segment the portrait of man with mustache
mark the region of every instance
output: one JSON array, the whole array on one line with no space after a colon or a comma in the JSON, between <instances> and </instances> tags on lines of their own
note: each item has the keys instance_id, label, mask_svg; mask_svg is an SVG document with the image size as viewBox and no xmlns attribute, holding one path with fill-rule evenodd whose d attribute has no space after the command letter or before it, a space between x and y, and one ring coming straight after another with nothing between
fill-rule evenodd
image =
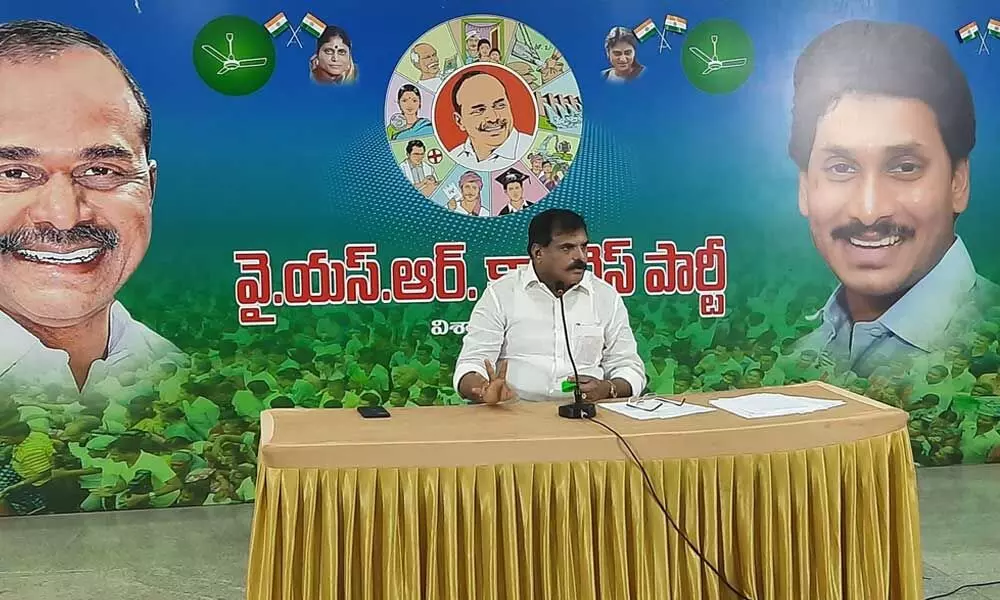
<instances>
[{"instance_id":1,"label":"portrait of man with mustache","mask_svg":"<svg viewBox=\"0 0 1000 600\"><path fill-rule=\"evenodd\" d=\"M811 42L798 59L794 73L794 98L789 153L799 169L798 208L808 222L813 244L841 283L820 312L823 323L799 344L822 352L839 369L865 378L876 368L904 355L927 363L950 343L965 337L968 326L982 320L976 317L1000 298L997 286L978 275L963 240L955 234L956 219L968 208L970 196L970 154L975 144L976 126L972 94L965 76L945 45L931 33L912 25L867 21L850 21L831 27Z\"/></svg>"},{"instance_id":2,"label":"portrait of man with mustache","mask_svg":"<svg viewBox=\"0 0 1000 600\"><path fill-rule=\"evenodd\" d=\"M19 384L59 385L81 393L109 376L135 371L179 352L172 344L132 318L114 297L143 260L150 241L153 199L158 167L150 158L151 118L149 106L137 83L110 48L90 34L68 26L44 21L22 21L0 24L0 168L0 382Z\"/></svg>"},{"instance_id":3,"label":"portrait of man with mustache","mask_svg":"<svg viewBox=\"0 0 1000 600\"><path fill-rule=\"evenodd\" d=\"M498 171L508 168L523 157L530 147L533 137L516 129L510 98L504 82L492 74L485 71L473 68L459 75L451 93L454 120L460 131L465 134L465 139L459 144L447 150L455 161L468 169L476 171Z\"/></svg>"}]
</instances>

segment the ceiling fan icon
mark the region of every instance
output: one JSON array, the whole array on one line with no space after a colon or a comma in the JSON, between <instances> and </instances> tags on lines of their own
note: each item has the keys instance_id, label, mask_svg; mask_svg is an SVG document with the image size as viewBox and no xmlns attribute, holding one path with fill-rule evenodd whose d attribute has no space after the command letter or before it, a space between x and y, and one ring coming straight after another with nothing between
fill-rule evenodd
<instances>
[{"instance_id":1,"label":"ceiling fan icon","mask_svg":"<svg viewBox=\"0 0 1000 600\"><path fill-rule=\"evenodd\" d=\"M692 53L707 64L706 68L700 75L705 75L721 69L745 66L749 60L745 57L725 60L719 60L717 50L718 35L712 34L711 39L713 49L713 53L711 57L699 48L694 46L688 48Z\"/></svg>"},{"instance_id":2,"label":"ceiling fan icon","mask_svg":"<svg viewBox=\"0 0 1000 600\"><path fill-rule=\"evenodd\" d=\"M228 44L228 56L224 55L209 44L203 44L201 48L222 63L222 67L216 74L221 75L240 68L259 67L266 65L268 59L265 57L242 59L236 60L233 50L234 33L226 33L226 37Z\"/></svg>"}]
</instances>

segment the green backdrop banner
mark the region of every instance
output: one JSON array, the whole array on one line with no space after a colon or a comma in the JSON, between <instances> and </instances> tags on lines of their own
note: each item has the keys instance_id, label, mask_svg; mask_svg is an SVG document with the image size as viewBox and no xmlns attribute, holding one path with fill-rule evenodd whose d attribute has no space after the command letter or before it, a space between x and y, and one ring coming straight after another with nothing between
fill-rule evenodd
<instances>
[{"instance_id":1,"label":"green backdrop banner","mask_svg":"<svg viewBox=\"0 0 1000 600\"><path fill-rule=\"evenodd\" d=\"M0 8L0 335L0 515L235 503L253 500L260 412L279 407L343 409L461 404L452 379L472 308L490 283L526 264L527 223L547 207L571 208L588 220L588 268L623 295L652 394L747 389L820 379L909 411L914 460L925 466L1000 461L1000 380L998 279L996 173L1000 160L995 52L1000 25L986 2L778 2L733 4L715 0L670 5L561 0L501 9L483 2L412 7L388 2L326 8L300 0L243 4L210 0L182 7L152 0L114 1L97 13L68 1Z\"/></svg>"}]
</instances>

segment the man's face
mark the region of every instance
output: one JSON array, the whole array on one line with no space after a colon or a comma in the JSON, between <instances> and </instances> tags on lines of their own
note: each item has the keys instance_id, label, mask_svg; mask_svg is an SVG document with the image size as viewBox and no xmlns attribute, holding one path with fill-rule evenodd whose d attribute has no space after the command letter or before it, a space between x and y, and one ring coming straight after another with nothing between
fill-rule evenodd
<instances>
[{"instance_id":1,"label":"man's face","mask_svg":"<svg viewBox=\"0 0 1000 600\"><path fill-rule=\"evenodd\" d=\"M546 247L534 246L536 271L545 278L564 282L568 287L579 283L582 279L586 270L586 249L589 241L586 230L579 230L571 232L557 232L553 234L551 241Z\"/></svg>"},{"instance_id":2,"label":"man's face","mask_svg":"<svg viewBox=\"0 0 1000 600\"><path fill-rule=\"evenodd\" d=\"M547 175L551 175L552 173L552 167L551 163L545 161L542 165L542 169L543 173Z\"/></svg>"},{"instance_id":3,"label":"man's face","mask_svg":"<svg viewBox=\"0 0 1000 600\"><path fill-rule=\"evenodd\" d=\"M16 64L0 62L0 163L0 309L42 326L59 327L92 315L108 306L142 260L150 240L152 202L156 170L154 162L148 161L142 139L143 115L123 76L112 63L92 49L71 49L53 58Z\"/></svg>"},{"instance_id":4,"label":"man's face","mask_svg":"<svg viewBox=\"0 0 1000 600\"><path fill-rule=\"evenodd\" d=\"M814 352L808 351L804 351L799 355L798 366L800 368L808 368L812 366L816 360L817 356Z\"/></svg>"},{"instance_id":5,"label":"man's face","mask_svg":"<svg viewBox=\"0 0 1000 600\"><path fill-rule=\"evenodd\" d=\"M467 52L471 55L477 55L477 48L479 40L477 36L470 36L467 40L466 46Z\"/></svg>"},{"instance_id":6,"label":"man's face","mask_svg":"<svg viewBox=\"0 0 1000 600\"><path fill-rule=\"evenodd\" d=\"M971 348L974 353L982 354L988 351L991 341L987 337L977 333L973 338Z\"/></svg>"},{"instance_id":7,"label":"man's face","mask_svg":"<svg viewBox=\"0 0 1000 600\"><path fill-rule=\"evenodd\" d=\"M750 370L745 377L745 382L747 386L754 387L759 387L762 379L759 372L755 370Z\"/></svg>"},{"instance_id":8,"label":"man's face","mask_svg":"<svg viewBox=\"0 0 1000 600\"><path fill-rule=\"evenodd\" d=\"M764 355L760 357L760 368L765 372L769 371L774 365L774 358L769 355Z\"/></svg>"},{"instance_id":9,"label":"man's face","mask_svg":"<svg viewBox=\"0 0 1000 600\"><path fill-rule=\"evenodd\" d=\"M417 353L417 357L420 363L426 364L430 362L431 358L431 353L425 349L421 348Z\"/></svg>"},{"instance_id":10,"label":"man's face","mask_svg":"<svg viewBox=\"0 0 1000 600\"><path fill-rule=\"evenodd\" d=\"M952 365L955 372L960 374L964 372L970 367L970 362L967 358L959 357L954 360Z\"/></svg>"},{"instance_id":11,"label":"man's face","mask_svg":"<svg viewBox=\"0 0 1000 600\"><path fill-rule=\"evenodd\" d=\"M947 375L944 369L933 368L928 371L926 378L927 384L933 384L940 383Z\"/></svg>"},{"instance_id":12,"label":"man's face","mask_svg":"<svg viewBox=\"0 0 1000 600\"><path fill-rule=\"evenodd\" d=\"M415 47L414 51L418 56L417 66L421 73L430 76L434 76L438 74L440 70L438 56L435 48L428 44L420 44Z\"/></svg>"},{"instance_id":13,"label":"man's face","mask_svg":"<svg viewBox=\"0 0 1000 600\"><path fill-rule=\"evenodd\" d=\"M543 162L542 158L536 155L531 158L531 170L537 173L541 171Z\"/></svg>"},{"instance_id":14,"label":"man's face","mask_svg":"<svg viewBox=\"0 0 1000 600\"><path fill-rule=\"evenodd\" d=\"M424 159L425 153L425 148L418 146L414 146L410 152L408 156L410 161L413 165L417 166L421 165Z\"/></svg>"},{"instance_id":15,"label":"man's face","mask_svg":"<svg viewBox=\"0 0 1000 600\"><path fill-rule=\"evenodd\" d=\"M463 82L457 96L460 111L453 114L459 129L466 132L473 144L497 147L504 143L513 130L513 117L505 88L499 80L488 74L480 74L471 77Z\"/></svg>"},{"instance_id":16,"label":"man's face","mask_svg":"<svg viewBox=\"0 0 1000 600\"><path fill-rule=\"evenodd\" d=\"M467 181L461 185L461 192L464 201L473 202L480 196L480 187L475 181Z\"/></svg>"},{"instance_id":17,"label":"man's face","mask_svg":"<svg viewBox=\"0 0 1000 600\"><path fill-rule=\"evenodd\" d=\"M820 253L848 291L870 296L887 296L902 293L929 272L954 241L954 215L963 212L968 204L969 172L967 160L952 167L933 110L920 100L849 94L840 99L818 122L807 171L799 175L799 210L809 221L811 236Z\"/></svg>"},{"instance_id":18,"label":"man's face","mask_svg":"<svg viewBox=\"0 0 1000 600\"><path fill-rule=\"evenodd\" d=\"M506 194L511 202L518 205L523 199L523 191L522 184L518 182L511 182L506 185L505 190Z\"/></svg>"},{"instance_id":19,"label":"man's face","mask_svg":"<svg viewBox=\"0 0 1000 600\"><path fill-rule=\"evenodd\" d=\"M952 345L953 346L949 346L945 352L944 357L947 362L952 362L962 353L962 349L960 347Z\"/></svg>"}]
</instances>

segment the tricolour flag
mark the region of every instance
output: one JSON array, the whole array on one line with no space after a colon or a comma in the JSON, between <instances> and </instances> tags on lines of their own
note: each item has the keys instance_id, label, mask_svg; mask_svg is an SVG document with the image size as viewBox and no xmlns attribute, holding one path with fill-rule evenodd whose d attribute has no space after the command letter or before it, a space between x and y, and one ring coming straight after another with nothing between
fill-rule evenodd
<instances>
[{"instance_id":1,"label":"tricolour flag","mask_svg":"<svg viewBox=\"0 0 1000 600\"><path fill-rule=\"evenodd\" d=\"M978 25L973 21L959 28L957 32L959 39L962 43L973 40L978 36L979 32Z\"/></svg>"},{"instance_id":2,"label":"tricolour flag","mask_svg":"<svg viewBox=\"0 0 1000 600\"><path fill-rule=\"evenodd\" d=\"M687 29L687 20L679 16L667 14L665 17L664 26L667 31L679 34L684 34Z\"/></svg>"},{"instance_id":3,"label":"tricolour flag","mask_svg":"<svg viewBox=\"0 0 1000 600\"><path fill-rule=\"evenodd\" d=\"M643 42L649 39L656 34L657 30L653 20L648 18L638 26L634 28L634 32L639 41Z\"/></svg>"},{"instance_id":4,"label":"tricolour flag","mask_svg":"<svg viewBox=\"0 0 1000 600\"><path fill-rule=\"evenodd\" d=\"M321 36L326 27L325 23L310 13L307 13L303 18L301 25L307 32L318 38Z\"/></svg>"},{"instance_id":5,"label":"tricolour flag","mask_svg":"<svg viewBox=\"0 0 1000 600\"><path fill-rule=\"evenodd\" d=\"M284 12L279 12L264 24L267 31L274 37L278 36L289 27L289 22Z\"/></svg>"},{"instance_id":6,"label":"tricolour flag","mask_svg":"<svg viewBox=\"0 0 1000 600\"><path fill-rule=\"evenodd\" d=\"M1000 38L1000 19L991 18L988 22L987 29L989 35Z\"/></svg>"}]
</instances>

